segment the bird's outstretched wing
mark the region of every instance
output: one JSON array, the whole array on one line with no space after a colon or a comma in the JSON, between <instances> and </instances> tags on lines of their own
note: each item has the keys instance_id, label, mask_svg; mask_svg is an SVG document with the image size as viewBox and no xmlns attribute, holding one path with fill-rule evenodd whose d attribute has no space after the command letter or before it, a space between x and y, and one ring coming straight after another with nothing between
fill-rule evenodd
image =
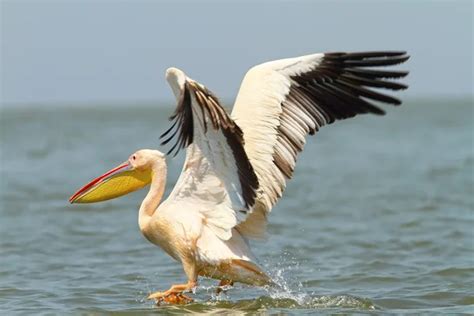
<instances>
[{"instance_id":1,"label":"bird's outstretched wing","mask_svg":"<svg viewBox=\"0 0 474 316\"><path fill-rule=\"evenodd\" d=\"M189 78L181 71L175 68L170 68L167 72L167 78L178 100L176 111L170 118L174 122L170 129L162 135L163 144L176 140L168 153L176 152L183 148L187 148L184 166L180 177L171 194L164 203L170 203L176 207L200 212L204 223L212 229L216 235L225 240L230 239L232 228L245 219L255 203L258 180L244 150L243 135L241 130L224 110L215 96L204 86Z\"/></svg>"},{"instance_id":2,"label":"bird's outstretched wing","mask_svg":"<svg viewBox=\"0 0 474 316\"><path fill-rule=\"evenodd\" d=\"M261 237L265 230L266 216L276 202L282 195L286 185L286 180L292 177L298 153L303 150L306 135L316 133L322 126L363 113L384 114L378 103L398 105L402 102L391 96L378 92L377 89L401 90L408 87L394 80L407 76L408 72L395 70L380 69L379 67L390 66L405 62L409 57L405 52L391 51L379 52L333 53L322 53L268 62L254 67L248 71L243 81L231 116L244 132L245 150L258 178L259 186L256 204L248 219L237 227L247 237Z\"/></svg>"}]
</instances>

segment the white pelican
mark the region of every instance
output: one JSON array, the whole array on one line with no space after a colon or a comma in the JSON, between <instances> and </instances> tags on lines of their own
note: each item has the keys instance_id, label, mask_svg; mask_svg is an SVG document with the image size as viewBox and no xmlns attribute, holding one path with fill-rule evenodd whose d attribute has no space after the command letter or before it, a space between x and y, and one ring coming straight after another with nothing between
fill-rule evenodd
<instances>
[{"instance_id":1,"label":"white pelican","mask_svg":"<svg viewBox=\"0 0 474 316\"><path fill-rule=\"evenodd\" d=\"M271 280L257 263L247 240L264 237L268 214L283 193L288 179L292 176L298 153L303 150L306 134L315 134L323 125L364 113L385 114L373 101L397 105L402 104L398 99L374 90L380 88L395 90L407 89L407 86L393 80L407 76L408 72L376 68L405 62L409 57L405 52L393 51L382 52L322 53L268 62L251 68L243 80L232 113L228 115L217 99L207 88L176 68L166 70L166 77L177 100L177 109L171 117L175 123L162 135L164 145L176 136L176 141L168 154L186 147L186 158L182 172L173 190L167 199L160 204L165 188L167 169L164 154L156 150L144 149L134 153L122 164L87 184L70 198L70 203L89 203L107 200L127 194L150 184L150 189L139 209L139 227L143 235L151 242L159 246L172 257L182 263L187 279L186 283L172 286L167 291L150 294L149 299L171 302L187 302L192 300L181 293L195 290L200 275L221 280L220 287L238 282L259 286L272 284Z\"/></svg>"}]
</instances>

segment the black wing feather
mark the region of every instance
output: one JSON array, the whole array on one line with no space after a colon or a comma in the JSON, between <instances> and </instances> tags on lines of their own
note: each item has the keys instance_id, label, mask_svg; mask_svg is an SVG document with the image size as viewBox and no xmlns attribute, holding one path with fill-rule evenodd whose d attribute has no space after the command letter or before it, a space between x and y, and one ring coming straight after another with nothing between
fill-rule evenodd
<instances>
[{"instance_id":1,"label":"black wing feather","mask_svg":"<svg viewBox=\"0 0 474 316\"><path fill-rule=\"evenodd\" d=\"M391 66L405 62L410 57L403 51L377 51L375 52L367 52L345 53L340 52L324 54L322 61L311 70L291 77L293 83L285 100L281 105L283 110L280 119L281 123L278 130L280 137L273 156L274 163L287 178L291 178L294 164L286 161L281 151L282 145L295 156L303 149L301 145L296 145L291 133L292 124L300 124L303 129L308 130L309 126L303 126L302 120L288 120L287 116L293 111L288 110L295 106L312 120L316 127L309 129L309 134L312 134L326 124L330 124L337 120L349 118L359 114L370 113L380 115L386 114L375 102L397 105L402 104L399 99L377 91L377 89L400 90L406 89L407 85L392 80L405 77L409 72L405 71L380 69L373 69L373 67L384 67Z\"/></svg>"}]
</instances>

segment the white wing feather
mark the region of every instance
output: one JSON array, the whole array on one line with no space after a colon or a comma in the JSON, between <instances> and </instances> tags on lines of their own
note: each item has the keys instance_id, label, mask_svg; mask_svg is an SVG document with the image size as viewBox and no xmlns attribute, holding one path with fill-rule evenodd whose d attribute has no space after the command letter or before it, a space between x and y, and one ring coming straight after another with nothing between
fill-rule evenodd
<instances>
[{"instance_id":1,"label":"white wing feather","mask_svg":"<svg viewBox=\"0 0 474 316\"><path fill-rule=\"evenodd\" d=\"M249 185L251 190L255 190L258 184L253 170L241 170L246 159L249 168L251 169L241 143L240 150L244 156L238 154L238 134L240 130L234 124L207 89L198 83L187 77L179 70L173 68L167 71L167 78L180 103L177 110L182 117L176 132L181 135L177 142L178 148L187 146L185 163L181 174L173 190L168 198L164 203L175 208L189 208L189 211L196 211L200 213L204 224L210 228L221 240L229 240L232 235L232 228L245 219L254 201L255 193L248 195ZM241 175L250 172L254 179L243 179ZM235 132L232 134L225 132L231 129ZM184 96L190 100L183 100Z\"/></svg>"},{"instance_id":2,"label":"white wing feather","mask_svg":"<svg viewBox=\"0 0 474 316\"><path fill-rule=\"evenodd\" d=\"M382 110L367 101L375 100L398 105L401 101L370 89L366 87L385 88L394 90L405 89L404 85L384 80L381 78L400 78L405 76L408 72L376 70L358 67L371 67L392 65L406 61L409 57L403 52L367 52L365 53L322 53L268 62L255 66L248 71L243 80L231 116L244 132L245 150L258 178L259 186L256 204L248 218L237 227L244 236L259 238L264 237L267 215L277 201L282 195L286 185L286 180L292 176L298 153L303 150L306 135L315 133L321 127L338 119L343 119L363 113L383 114Z\"/></svg>"}]
</instances>

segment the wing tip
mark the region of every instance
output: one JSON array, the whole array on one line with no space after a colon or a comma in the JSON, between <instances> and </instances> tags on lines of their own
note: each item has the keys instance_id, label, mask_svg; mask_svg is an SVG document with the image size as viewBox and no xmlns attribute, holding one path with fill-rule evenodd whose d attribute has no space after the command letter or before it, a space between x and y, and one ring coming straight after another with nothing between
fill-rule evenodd
<instances>
[{"instance_id":1,"label":"wing tip","mask_svg":"<svg viewBox=\"0 0 474 316\"><path fill-rule=\"evenodd\" d=\"M324 53L324 58L330 61L340 62L349 67L353 67L360 66L365 67L390 66L403 63L407 61L411 56L407 54L407 51L392 51L388 50L386 51L375 51L353 52L332 52Z\"/></svg>"},{"instance_id":2,"label":"wing tip","mask_svg":"<svg viewBox=\"0 0 474 316\"><path fill-rule=\"evenodd\" d=\"M166 77L167 81L178 81L184 85L184 81L186 81L186 77L185 73L181 70L175 67L169 67L166 71Z\"/></svg>"},{"instance_id":3,"label":"wing tip","mask_svg":"<svg viewBox=\"0 0 474 316\"><path fill-rule=\"evenodd\" d=\"M166 70L166 72L165 77L172 90L174 94L177 99L180 97L181 91L185 89L185 86L188 79L185 73L181 70L175 67L171 67Z\"/></svg>"}]
</instances>

